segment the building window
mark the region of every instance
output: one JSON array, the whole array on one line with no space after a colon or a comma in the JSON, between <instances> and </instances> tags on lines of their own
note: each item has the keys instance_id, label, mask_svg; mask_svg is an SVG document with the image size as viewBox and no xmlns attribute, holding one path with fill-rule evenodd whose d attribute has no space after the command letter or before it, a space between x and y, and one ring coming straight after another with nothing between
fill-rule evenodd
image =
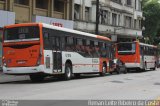
<instances>
[{"instance_id":1,"label":"building window","mask_svg":"<svg viewBox=\"0 0 160 106\"><path fill-rule=\"evenodd\" d=\"M14 0L14 3L24 5L29 5L29 0ZM0 0L0 1L4 1L2 0Z\"/></svg>"},{"instance_id":2,"label":"building window","mask_svg":"<svg viewBox=\"0 0 160 106\"><path fill-rule=\"evenodd\" d=\"M141 11L142 9L142 5L141 0L138 0L138 10Z\"/></svg>"},{"instance_id":3,"label":"building window","mask_svg":"<svg viewBox=\"0 0 160 106\"><path fill-rule=\"evenodd\" d=\"M100 20L100 23L103 24L109 24L110 20L110 13L106 10L100 10L100 18L99 16Z\"/></svg>"},{"instance_id":4,"label":"building window","mask_svg":"<svg viewBox=\"0 0 160 106\"><path fill-rule=\"evenodd\" d=\"M89 7L85 7L85 20L88 21L89 21L89 19L90 17L89 18L90 14L89 16L90 10L90 8Z\"/></svg>"},{"instance_id":5,"label":"building window","mask_svg":"<svg viewBox=\"0 0 160 106\"><path fill-rule=\"evenodd\" d=\"M132 18L128 16L126 16L125 19L125 25L127 28L131 28L132 26Z\"/></svg>"},{"instance_id":6,"label":"building window","mask_svg":"<svg viewBox=\"0 0 160 106\"><path fill-rule=\"evenodd\" d=\"M139 21L139 28L140 30L142 26L141 21L140 19Z\"/></svg>"},{"instance_id":7,"label":"building window","mask_svg":"<svg viewBox=\"0 0 160 106\"><path fill-rule=\"evenodd\" d=\"M135 18L134 20L134 27L136 30L137 26L137 22Z\"/></svg>"},{"instance_id":8,"label":"building window","mask_svg":"<svg viewBox=\"0 0 160 106\"><path fill-rule=\"evenodd\" d=\"M112 14L112 25L117 26L117 14L113 13Z\"/></svg>"},{"instance_id":9,"label":"building window","mask_svg":"<svg viewBox=\"0 0 160 106\"><path fill-rule=\"evenodd\" d=\"M64 1L60 0L54 0L54 11L61 12L63 13L64 11Z\"/></svg>"},{"instance_id":10,"label":"building window","mask_svg":"<svg viewBox=\"0 0 160 106\"><path fill-rule=\"evenodd\" d=\"M74 18L75 20L79 20L80 18L80 5L76 4L75 3L74 10L75 10L74 13Z\"/></svg>"},{"instance_id":11,"label":"building window","mask_svg":"<svg viewBox=\"0 0 160 106\"><path fill-rule=\"evenodd\" d=\"M107 16L106 21L107 22L105 23L110 24L110 19L111 17L110 16L111 14L108 10L106 16L107 14L106 18Z\"/></svg>"},{"instance_id":12,"label":"building window","mask_svg":"<svg viewBox=\"0 0 160 106\"><path fill-rule=\"evenodd\" d=\"M131 0L126 0L126 5L127 5L131 6L132 4Z\"/></svg>"},{"instance_id":13,"label":"building window","mask_svg":"<svg viewBox=\"0 0 160 106\"><path fill-rule=\"evenodd\" d=\"M137 9L137 0L135 0L135 9Z\"/></svg>"},{"instance_id":14,"label":"building window","mask_svg":"<svg viewBox=\"0 0 160 106\"><path fill-rule=\"evenodd\" d=\"M121 0L110 0L117 3L119 4L122 4Z\"/></svg>"},{"instance_id":15,"label":"building window","mask_svg":"<svg viewBox=\"0 0 160 106\"><path fill-rule=\"evenodd\" d=\"M48 1L46 0L36 0L36 8L47 9L48 7Z\"/></svg>"},{"instance_id":16,"label":"building window","mask_svg":"<svg viewBox=\"0 0 160 106\"><path fill-rule=\"evenodd\" d=\"M122 25L121 24L121 15L119 13L118 18L118 26Z\"/></svg>"}]
</instances>

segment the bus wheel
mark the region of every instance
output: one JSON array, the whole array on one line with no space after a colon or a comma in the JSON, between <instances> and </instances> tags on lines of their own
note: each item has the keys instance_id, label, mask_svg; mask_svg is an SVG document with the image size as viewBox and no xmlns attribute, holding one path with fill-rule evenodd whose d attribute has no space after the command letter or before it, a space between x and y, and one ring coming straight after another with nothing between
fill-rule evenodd
<instances>
[{"instance_id":1,"label":"bus wheel","mask_svg":"<svg viewBox=\"0 0 160 106\"><path fill-rule=\"evenodd\" d=\"M79 74L75 74L73 75L77 78L80 78L81 74L77 73Z\"/></svg>"},{"instance_id":2,"label":"bus wheel","mask_svg":"<svg viewBox=\"0 0 160 106\"><path fill-rule=\"evenodd\" d=\"M128 72L126 67L125 66L124 73L124 74L128 74L126 73Z\"/></svg>"},{"instance_id":3,"label":"bus wheel","mask_svg":"<svg viewBox=\"0 0 160 106\"><path fill-rule=\"evenodd\" d=\"M105 76L106 74L106 65L103 65L102 69L102 73L101 71L100 76Z\"/></svg>"},{"instance_id":4,"label":"bus wheel","mask_svg":"<svg viewBox=\"0 0 160 106\"><path fill-rule=\"evenodd\" d=\"M121 72L119 68L116 69L117 73L118 74L122 73Z\"/></svg>"},{"instance_id":5,"label":"bus wheel","mask_svg":"<svg viewBox=\"0 0 160 106\"><path fill-rule=\"evenodd\" d=\"M31 81L34 82L42 82L43 81L45 77L43 75L37 74L31 74L30 77Z\"/></svg>"},{"instance_id":6,"label":"bus wheel","mask_svg":"<svg viewBox=\"0 0 160 106\"><path fill-rule=\"evenodd\" d=\"M113 74L113 72L108 72L111 74Z\"/></svg>"},{"instance_id":7,"label":"bus wheel","mask_svg":"<svg viewBox=\"0 0 160 106\"><path fill-rule=\"evenodd\" d=\"M147 71L147 63L145 61L144 71Z\"/></svg>"},{"instance_id":8,"label":"bus wheel","mask_svg":"<svg viewBox=\"0 0 160 106\"><path fill-rule=\"evenodd\" d=\"M72 69L70 64L66 64L65 68L65 72L64 76L65 80L70 80L72 77Z\"/></svg>"},{"instance_id":9,"label":"bus wheel","mask_svg":"<svg viewBox=\"0 0 160 106\"><path fill-rule=\"evenodd\" d=\"M155 63L153 70L156 70L156 65Z\"/></svg>"}]
</instances>

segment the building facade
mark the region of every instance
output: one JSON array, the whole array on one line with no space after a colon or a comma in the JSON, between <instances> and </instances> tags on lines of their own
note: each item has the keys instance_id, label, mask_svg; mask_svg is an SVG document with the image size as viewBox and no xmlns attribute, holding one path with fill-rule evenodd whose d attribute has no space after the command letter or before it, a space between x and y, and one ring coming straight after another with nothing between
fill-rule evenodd
<instances>
[{"instance_id":1,"label":"building facade","mask_svg":"<svg viewBox=\"0 0 160 106\"><path fill-rule=\"evenodd\" d=\"M36 16L41 16L42 17L41 21L43 22L44 17L54 18L53 19L53 20L59 18L57 19L66 20L72 20L72 4L73 4L72 0L0 0L0 10L7 13L9 11L14 13L16 17L12 16L12 19L16 20L15 21L15 23L20 23L33 22L37 21L34 19L37 19ZM1 13L0 15L2 16L3 14ZM5 18L8 19L8 17ZM38 17L39 20L40 17ZM2 28L2 25L1 26Z\"/></svg>"},{"instance_id":2,"label":"building facade","mask_svg":"<svg viewBox=\"0 0 160 106\"><path fill-rule=\"evenodd\" d=\"M0 27L2 27L9 24L19 23L32 22L42 22L55 25L57 26L69 28L91 33L95 33L96 13L96 4L97 0L0 0ZM113 41L115 40L122 41L127 39L131 40L137 38L137 37L141 38L142 36L142 27L141 23L143 18L141 7L141 1L143 0L98 0L100 1L99 6L99 34L110 37Z\"/></svg>"},{"instance_id":3,"label":"building facade","mask_svg":"<svg viewBox=\"0 0 160 106\"><path fill-rule=\"evenodd\" d=\"M141 23L143 18L142 12L141 1L143 0L98 0L100 1L99 6L99 34L110 37L113 41L124 41L133 40L137 38L142 38L142 27ZM95 33L96 13L96 4L97 0L74 0L74 29L92 33Z\"/></svg>"}]
</instances>

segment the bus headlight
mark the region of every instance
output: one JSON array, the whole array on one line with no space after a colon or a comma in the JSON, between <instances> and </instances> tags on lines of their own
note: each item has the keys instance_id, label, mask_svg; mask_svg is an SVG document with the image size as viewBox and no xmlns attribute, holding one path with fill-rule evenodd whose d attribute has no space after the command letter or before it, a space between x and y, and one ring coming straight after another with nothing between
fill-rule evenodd
<instances>
[{"instance_id":1,"label":"bus headlight","mask_svg":"<svg viewBox=\"0 0 160 106\"><path fill-rule=\"evenodd\" d=\"M7 67L7 64L5 59L4 56L2 61L4 66Z\"/></svg>"}]
</instances>

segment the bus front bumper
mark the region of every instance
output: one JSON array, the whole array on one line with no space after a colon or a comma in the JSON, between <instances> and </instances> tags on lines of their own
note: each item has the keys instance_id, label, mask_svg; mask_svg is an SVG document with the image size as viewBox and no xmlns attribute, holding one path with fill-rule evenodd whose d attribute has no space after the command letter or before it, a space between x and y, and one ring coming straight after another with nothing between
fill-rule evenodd
<instances>
[{"instance_id":1,"label":"bus front bumper","mask_svg":"<svg viewBox=\"0 0 160 106\"><path fill-rule=\"evenodd\" d=\"M42 65L35 67L14 67L10 68L3 66L3 73L5 74L18 75L24 75L36 73L43 73L44 66Z\"/></svg>"},{"instance_id":2,"label":"bus front bumper","mask_svg":"<svg viewBox=\"0 0 160 106\"><path fill-rule=\"evenodd\" d=\"M140 63L125 63L126 68L140 68Z\"/></svg>"}]
</instances>

